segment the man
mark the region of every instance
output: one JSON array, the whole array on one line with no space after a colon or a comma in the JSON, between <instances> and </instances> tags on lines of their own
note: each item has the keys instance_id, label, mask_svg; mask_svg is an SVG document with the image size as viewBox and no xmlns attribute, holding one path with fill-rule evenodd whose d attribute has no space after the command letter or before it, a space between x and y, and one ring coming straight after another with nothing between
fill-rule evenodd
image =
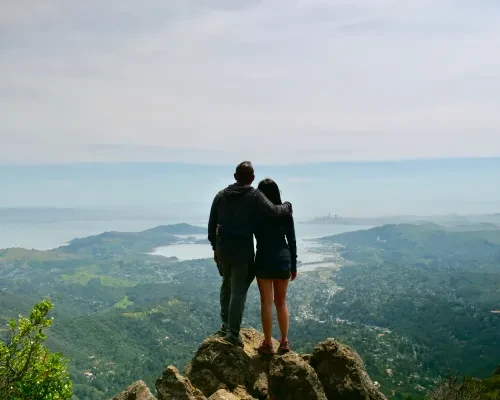
<instances>
[{"instance_id":1,"label":"man","mask_svg":"<svg viewBox=\"0 0 500 400\"><path fill-rule=\"evenodd\" d=\"M253 218L258 211L271 216L279 217L293 213L291 203L286 202L282 205L275 205L271 202L258 190L250 186L255 179L253 165L248 161L244 161L237 166L234 176L236 182L220 192L215 196L211 209L208 227L208 238L214 251L214 259L223 279L220 294L222 326L217 334L232 344L243 347L243 343L240 336L240 329L247 293L250 285L254 278L253 265L254 261ZM222 239L217 233L218 224L240 232L241 236Z\"/></svg>"}]
</instances>

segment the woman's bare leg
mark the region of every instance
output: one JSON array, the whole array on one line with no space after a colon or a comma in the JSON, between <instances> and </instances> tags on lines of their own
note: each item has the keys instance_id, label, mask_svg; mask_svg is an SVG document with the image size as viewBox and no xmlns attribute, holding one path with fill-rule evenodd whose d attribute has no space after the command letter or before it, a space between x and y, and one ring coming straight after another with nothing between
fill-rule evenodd
<instances>
[{"instance_id":1,"label":"woman's bare leg","mask_svg":"<svg viewBox=\"0 0 500 400\"><path fill-rule=\"evenodd\" d=\"M258 285L260 293L261 303L261 318L263 330L264 335L266 344L272 343L272 336L273 314L272 310L273 302L273 280L269 279L261 279L257 278Z\"/></svg>"},{"instance_id":2,"label":"woman's bare leg","mask_svg":"<svg viewBox=\"0 0 500 400\"><path fill-rule=\"evenodd\" d=\"M281 334L281 341L285 341L288 340L289 318L289 314L286 299L287 289L289 281L288 279L277 279L273 280L274 292L274 302L276 307L278 322Z\"/></svg>"}]
</instances>

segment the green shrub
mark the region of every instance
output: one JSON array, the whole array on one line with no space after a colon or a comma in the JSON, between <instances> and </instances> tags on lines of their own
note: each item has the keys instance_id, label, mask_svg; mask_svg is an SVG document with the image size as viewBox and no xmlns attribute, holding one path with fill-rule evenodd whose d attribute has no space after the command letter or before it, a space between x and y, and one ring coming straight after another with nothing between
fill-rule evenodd
<instances>
[{"instance_id":1,"label":"green shrub","mask_svg":"<svg viewBox=\"0 0 500 400\"><path fill-rule=\"evenodd\" d=\"M10 320L8 337L5 343L0 341L0 398L16 400L63 400L70 399L72 395L72 383L66 370L67 361L62 355L50 352L42 343L47 339L43 329L50 327L53 321L47 318L47 314L53 307L49 301L44 301L34 306L28 318L20 316L18 321Z\"/></svg>"}]
</instances>

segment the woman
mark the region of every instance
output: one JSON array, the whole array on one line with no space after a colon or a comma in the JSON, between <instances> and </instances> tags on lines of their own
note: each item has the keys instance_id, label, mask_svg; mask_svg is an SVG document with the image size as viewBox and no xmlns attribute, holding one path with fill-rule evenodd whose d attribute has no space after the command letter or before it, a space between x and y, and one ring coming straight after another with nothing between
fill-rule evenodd
<instances>
[{"instance_id":1,"label":"woman","mask_svg":"<svg viewBox=\"0 0 500 400\"><path fill-rule=\"evenodd\" d=\"M273 218L260 214L256 218L254 229L257 245L257 250L255 260L255 270L261 298L261 317L264 336L264 340L258 349L259 353L266 355L274 354L272 343L272 334L273 316L272 307L274 302L276 309L281 338L278 353L285 353L291 350L288 339L289 317L286 299L287 288L290 280L295 280L297 273L296 267L297 251L293 217ZM258 188L270 201L277 205L282 204L280 192L277 184L272 179L265 179L259 183ZM238 232L219 226L218 234L222 236L238 235Z\"/></svg>"}]
</instances>

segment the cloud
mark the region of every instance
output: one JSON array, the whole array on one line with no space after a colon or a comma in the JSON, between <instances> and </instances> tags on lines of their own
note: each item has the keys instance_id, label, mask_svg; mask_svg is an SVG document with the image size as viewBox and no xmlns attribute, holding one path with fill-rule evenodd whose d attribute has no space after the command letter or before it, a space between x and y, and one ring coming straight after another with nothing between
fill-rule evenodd
<instances>
[{"instance_id":1,"label":"cloud","mask_svg":"<svg viewBox=\"0 0 500 400\"><path fill-rule=\"evenodd\" d=\"M102 2L95 0L80 2L19 0L0 4L0 121L0 163L40 163L93 161L177 161L211 163L232 163L243 157L269 164L343 160L371 160L500 155L500 114L500 58L494 50L500 46L500 8L496 3L441 0L340 0L168 1L150 0L139 4L131 0Z\"/></svg>"}]
</instances>

